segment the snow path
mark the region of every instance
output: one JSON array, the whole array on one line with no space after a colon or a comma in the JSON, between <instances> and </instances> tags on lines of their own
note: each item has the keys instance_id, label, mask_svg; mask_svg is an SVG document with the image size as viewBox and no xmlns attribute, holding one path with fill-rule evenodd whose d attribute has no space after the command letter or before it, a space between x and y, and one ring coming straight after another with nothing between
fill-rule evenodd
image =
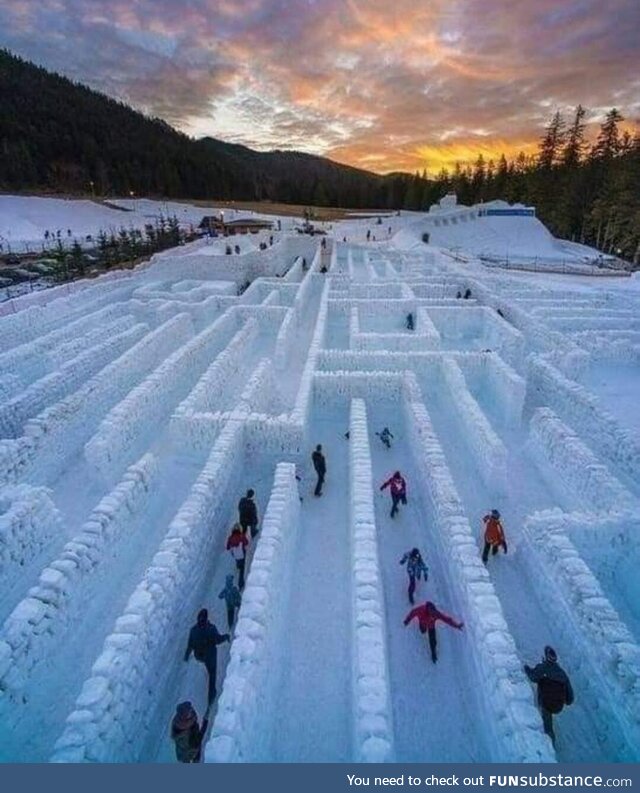
<instances>
[{"instance_id":1,"label":"snow path","mask_svg":"<svg viewBox=\"0 0 640 793\"><path fill-rule=\"evenodd\" d=\"M301 508L301 524L291 574L291 601L288 608L289 644L282 648L282 661L279 669L274 670L275 699L280 705L274 717L272 744L274 762L347 762L351 756L351 605L349 559L348 450L343 434L348 426L348 412L346 408L333 413L316 408L312 416L308 435L313 449L316 443L322 443L327 463L327 477L323 495L317 499L313 494L315 476L310 461L305 460L300 491L304 499Z\"/></svg>"},{"instance_id":2,"label":"snow path","mask_svg":"<svg viewBox=\"0 0 640 793\"><path fill-rule=\"evenodd\" d=\"M581 663L581 658L574 647L555 634L545 616L546 608L565 609L564 604L539 602L529 582L530 566L518 553L518 542L524 517L533 511L554 506L574 506L568 496L563 505L544 483L537 470L521 452L522 440L516 434L508 448L509 497L505 497L486 489L472 455L449 408L446 394L433 392L426 403L437 433L442 440L446 458L472 526L478 528L478 554L482 548L482 516L497 506L503 517L509 552L489 559L488 568L522 662L534 665L541 657L544 646L549 643L557 650L561 663L571 670L572 684L580 694L571 708L567 708L557 720L556 728L558 760L566 762L604 761L612 756L605 745L607 738L602 719L597 717L603 705L590 696L588 678L594 672ZM567 611L566 620L572 620Z\"/></svg>"},{"instance_id":3,"label":"snow path","mask_svg":"<svg viewBox=\"0 0 640 793\"><path fill-rule=\"evenodd\" d=\"M407 596L408 577L405 566L400 566L399 559L414 546L421 550L429 571L428 583L418 582L415 596L416 606L431 598L441 610L464 621L464 615L455 614L449 593L440 573L443 563L431 532L430 523L415 492L416 474L405 437L404 422L398 424L398 411L394 408L386 410L378 408L371 412L369 431L374 477L375 506L379 549L386 601L388 645L397 760L403 762L490 762L490 755L485 742L485 734L474 726L484 717L475 700L474 691L467 686L468 638L443 623L437 625L439 662L435 665L431 662L427 638L420 633L415 622L405 628L401 622L412 607ZM390 501L389 491L379 492L379 486L398 468L408 482L408 503L393 520L389 517ZM394 437L391 449L386 449L376 435L385 426L389 426Z\"/></svg>"},{"instance_id":4,"label":"snow path","mask_svg":"<svg viewBox=\"0 0 640 793\"><path fill-rule=\"evenodd\" d=\"M206 581L200 593L199 604L184 632L183 641L175 650L175 657L167 663L168 674L157 692L157 705L149 721L148 737L139 757L140 762L175 762L175 747L170 738L170 727L177 702L190 700L201 718L207 706L208 675L204 666L192 657L186 665L183 658L187 643L189 630L194 622L198 608L208 608L210 621L216 625L221 634L228 632L225 603L217 597L224 587L226 576L232 574L237 585L237 574L234 562L223 544L208 563ZM234 492L229 494L229 508L225 517L225 524L230 528L237 519L237 503L248 487L255 488L259 519L263 517L272 487L275 465L265 459L246 465L243 470L243 480ZM217 664L217 688L218 696L211 711L210 726L213 722L229 657L230 643L224 643L218 647ZM246 565L245 578L249 574L255 542L250 544ZM225 545L229 531L224 536Z\"/></svg>"}]
</instances>

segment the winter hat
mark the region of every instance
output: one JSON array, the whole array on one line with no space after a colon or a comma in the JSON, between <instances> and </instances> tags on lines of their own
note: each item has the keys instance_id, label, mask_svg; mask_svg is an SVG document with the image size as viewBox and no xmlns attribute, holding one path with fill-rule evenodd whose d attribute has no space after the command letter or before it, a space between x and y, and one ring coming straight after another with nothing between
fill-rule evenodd
<instances>
[{"instance_id":1,"label":"winter hat","mask_svg":"<svg viewBox=\"0 0 640 793\"><path fill-rule=\"evenodd\" d=\"M233 525L232 530L232 532L242 532L242 527L240 523L238 522L237 522Z\"/></svg>"},{"instance_id":2,"label":"winter hat","mask_svg":"<svg viewBox=\"0 0 640 793\"><path fill-rule=\"evenodd\" d=\"M253 489L249 489L247 492L247 497L249 498L253 498L255 494Z\"/></svg>"},{"instance_id":3,"label":"winter hat","mask_svg":"<svg viewBox=\"0 0 640 793\"><path fill-rule=\"evenodd\" d=\"M500 513L497 509L493 509L491 512L491 516L496 519L499 519L500 517Z\"/></svg>"},{"instance_id":4,"label":"winter hat","mask_svg":"<svg viewBox=\"0 0 640 793\"><path fill-rule=\"evenodd\" d=\"M203 608L198 612L197 619L198 624L205 624L208 620L208 610Z\"/></svg>"},{"instance_id":5,"label":"winter hat","mask_svg":"<svg viewBox=\"0 0 640 793\"><path fill-rule=\"evenodd\" d=\"M419 556L420 554L419 549L417 548L413 548L411 552L411 556Z\"/></svg>"},{"instance_id":6,"label":"winter hat","mask_svg":"<svg viewBox=\"0 0 640 793\"><path fill-rule=\"evenodd\" d=\"M550 646L545 646L544 650L545 660L552 662L557 662L557 654L555 650Z\"/></svg>"},{"instance_id":7,"label":"winter hat","mask_svg":"<svg viewBox=\"0 0 640 793\"><path fill-rule=\"evenodd\" d=\"M401 475L400 471L396 471L394 474L394 478L398 478L402 476Z\"/></svg>"},{"instance_id":8,"label":"winter hat","mask_svg":"<svg viewBox=\"0 0 640 793\"><path fill-rule=\"evenodd\" d=\"M185 730L190 728L193 724L197 722L197 715L190 701L186 701L179 704L176 709L176 713L174 717L174 727L179 730Z\"/></svg>"}]
</instances>

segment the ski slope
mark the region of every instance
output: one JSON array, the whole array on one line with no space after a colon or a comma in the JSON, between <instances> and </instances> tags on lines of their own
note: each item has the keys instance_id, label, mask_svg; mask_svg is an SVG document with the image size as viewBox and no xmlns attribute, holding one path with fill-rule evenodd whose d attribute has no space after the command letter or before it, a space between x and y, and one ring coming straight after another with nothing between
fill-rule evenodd
<instances>
[{"instance_id":1,"label":"ski slope","mask_svg":"<svg viewBox=\"0 0 640 793\"><path fill-rule=\"evenodd\" d=\"M177 702L190 700L201 717L206 707L207 676L201 663L183 660L189 630L203 606L223 634L228 629L220 591L235 565L225 546L241 495L254 488L261 530L250 544L243 602L228 643L218 648L217 691L204 753L206 762L466 762L639 761L640 738L640 610L638 606L640 451L634 397L639 368L638 292L627 278L586 286L575 279L511 276L453 260L433 246L400 250L392 235L413 234L414 215L386 217L378 240L365 244L370 218L334 223L325 250L312 238L284 233L265 251L246 245L237 256L215 256L198 244L163 253L136 271L113 274L43 298L16 300L0 320L0 527L0 760L27 762L175 762L170 726ZM533 688L522 669L539 661L546 643L554 646L576 692L576 702L556 718L556 748L544 734ZM419 582L416 603L430 600L465 626L461 632L439 622L437 665L415 623L402 625L410 607L402 555L418 546L429 568L428 582ZM509 550L482 563L483 516L494 507L502 512ZM397 469L408 482L408 504L391 520L389 494L379 486ZM316 498L311 453L320 442L329 468L323 494ZM395 437L388 450L376 435L387 425Z\"/></svg>"}]
</instances>

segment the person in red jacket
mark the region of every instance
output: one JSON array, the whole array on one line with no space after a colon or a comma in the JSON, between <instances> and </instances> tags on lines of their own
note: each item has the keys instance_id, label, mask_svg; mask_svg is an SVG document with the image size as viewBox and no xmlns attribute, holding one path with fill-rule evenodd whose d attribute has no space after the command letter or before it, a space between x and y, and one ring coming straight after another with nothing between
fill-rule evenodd
<instances>
[{"instance_id":1,"label":"person in red jacket","mask_svg":"<svg viewBox=\"0 0 640 793\"><path fill-rule=\"evenodd\" d=\"M391 478L384 482L380 488L381 492L389 486L392 500L392 508L390 513L390 517L393 518L398 510L398 505L401 501L405 505L407 504L406 493L406 482L399 471L396 471Z\"/></svg>"},{"instance_id":2,"label":"person in red jacket","mask_svg":"<svg viewBox=\"0 0 640 793\"><path fill-rule=\"evenodd\" d=\"M439 611L432 601L427 601L424 605L414 608L403 621L406 627L413 619L417 619L421 634L428 633L429 642L433 664L437 663L437 639L435 627L438 620L442 621L460 631L464 626L464 622L456 622L453 618Z\"/></svg>"},{"instance_id":3,"label":"person in red jacket","mask_svg":"<svg viewBox=\"0 0 640 793\"><path fill-rule=\"evenodd\" d=\"M484 547L482 555L482 561L487 564L490 550L492 555L496 555L500 547L502 547L506 555L507 551L507 545L503 528L500 519L500 512L495 508L491 513L483 517L483 521L485 525L484 540Z\"/></svg>"},{"instance_id":4,"label":"person in red jacket","mask_svg":"<svg viewBox=\"0 0 640 793\"><path fill-rule=\"evenodd\" d=\"M227 541L226 548L231 554L235 561L239 576L238 582L238 586L241 591L244 588L245 578L246 549L249 541L240 524L236 523L233 527Z\"/></svg>"}]
</instances>

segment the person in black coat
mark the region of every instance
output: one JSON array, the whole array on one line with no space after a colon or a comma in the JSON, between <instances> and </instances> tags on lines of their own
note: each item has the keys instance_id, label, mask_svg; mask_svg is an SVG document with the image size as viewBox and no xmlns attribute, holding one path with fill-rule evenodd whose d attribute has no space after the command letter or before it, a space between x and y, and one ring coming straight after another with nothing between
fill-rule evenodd
<instances>
[{"instance_id":1,"label":"person in black coat","mask_svg":"<svg viewBox=\"0 0 640 793\"><path fill-rule=\"evenodd\" d=\"M253 489L249 489L244 497L241 498L238 504L239 522L245 534L250 530L252 539L258 534L258 519L257 508L254 499L255 494Z\"/></svg>"},{"instance_id":2,"label":"person in black coat","mask_svg":"<svg viewBox=\"0 0 640 793\"><path fill-rule=\"evenodd\" d=\"M524 670L530 680L538 685L538 703L541 713L545 733L550 737L555 748L555 734L553 728L553 715L558 714L563 709L564 705L571 705L574 700L574 693L568 676L558 663L556 651L551 646L546 646L544 652L544 660L533 668L527 665L524 666Z\"/></svg>"},{"instance_id":3,"label":"person in black coat","mask_svg":"<svg viewBox=\"0 0 640 793\"><path fill-rule=\"evenodd\" d=\"M215 625L209 622L207 609L201 609L197 617L197 623L191 628L187 647L183 661L188 662L192 651L196 660L203 663L207 670L209 678L208 693L208 701L209 705L215 700L216 694L217 658L217 645L229 640L229 634L220 634Z\"/></svg>"},{"instance_id":4,"label":"person in black coat","mask_svg":"<svg viewBox=\"0 0 640 793\"><path fill-rule=\"evenodd\" d=\"M321 496L326 473L326 461L322 452L322 448L321 444L317 444L315 451L312 454L312 460L314 468L318 477L316 487L314 492L315 496Z\"/></svg>"}]
</instances>

